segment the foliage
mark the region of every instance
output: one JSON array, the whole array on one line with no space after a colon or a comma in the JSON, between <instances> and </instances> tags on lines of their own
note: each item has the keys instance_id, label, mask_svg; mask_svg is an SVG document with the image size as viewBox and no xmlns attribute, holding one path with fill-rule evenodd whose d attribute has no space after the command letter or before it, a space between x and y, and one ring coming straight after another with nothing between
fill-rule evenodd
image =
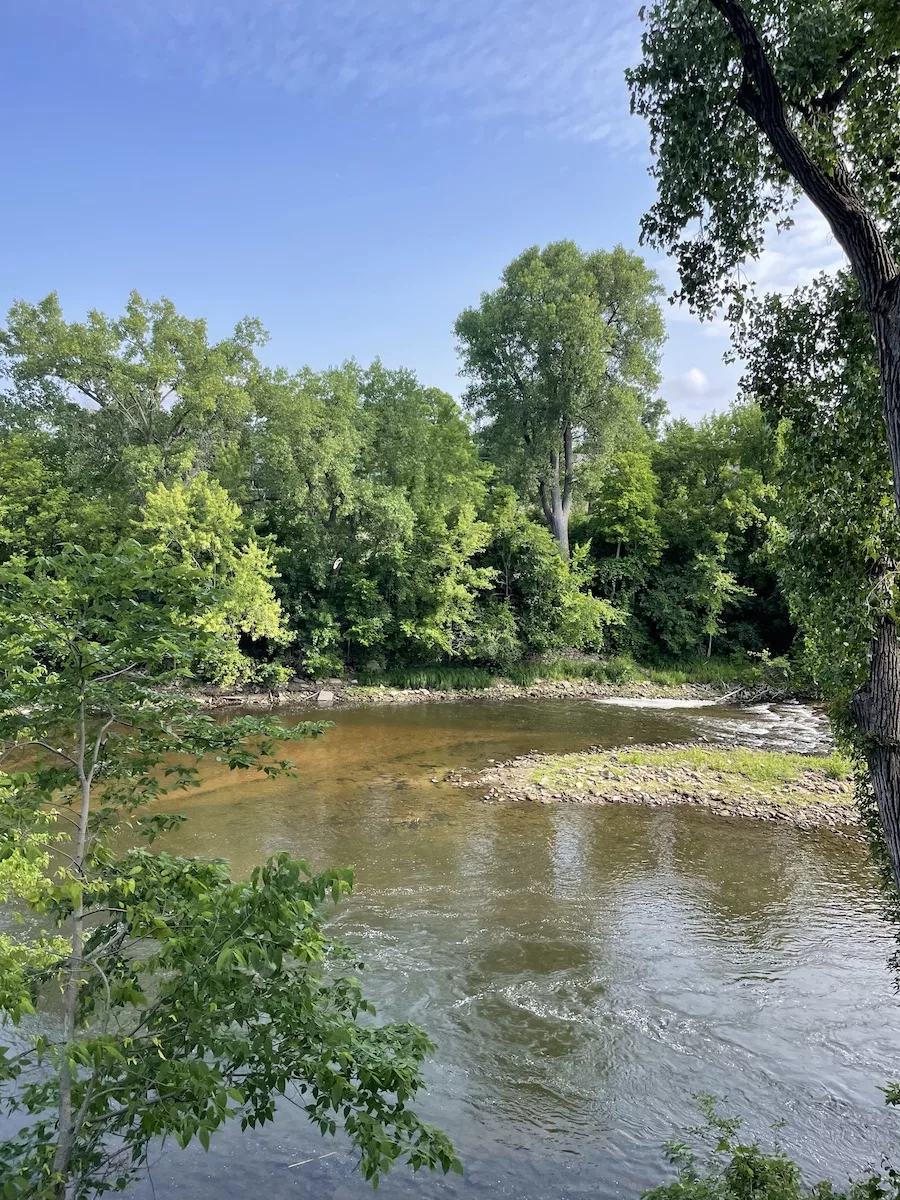
<instances>
[{"instance_id":1,"label":"foliage","mask_svg":"<svg viewBox=\"0 0 900 1200\"><path fill-rule=\"evenodd\" d=\"M896 1200L900 1195L900 1173L887 1164L881 1172L850 1182L846 1189L840 1190L828 1181L808 1186L804 1184L799 1167L781 1149L763 1150L757 1141L747 1142L740 1139L742 1120L717 1112L713 1098L699 1097L699 1103L706 1122L705 1127L687 1131L709 1148L701 1155L698 1149L683 1142L668 1143L666 1157L677 1172L676 1180L645 1191L641 1200L806 1200Z\"/></svg>"},{"instance_id":2,"label":"foliage","mask_svg":"<svg viewBox=\"0 0 900 1200\"><path fill-rule=\"evenodd\" d=\"M197 627L196 611L219 603L207 571L129 540L104 553L69 548L57 556L0 570L0 889L31 909L56 936L5 938L0 945L0 1007L22 1029L0 1054L0 1091L20 1130L0 1145L0 1195L54 1200L120 1190L143 1169L152 1141L209 1144L211 1134L230 1118L250 1127L272 1119L279 1095L293 1093L324 1134L344 1127L365 1175L375 1181L399 1157L418 1167L459 1168L448 1140L411 1111L429 1044L423 1032L407 1024L377 1026L354 976L350 952L323 931L323 904L348 893L352 879L346 870L313 874L307 865L279 854L244 881L230 880L224 863L154 853L141 845L119 854L121 840L150 842L183 820L167 812L172 795L197 782L197 760L210 753L233 769L257 769L271 776L292 768L279 754L284 739L318 736L324 727L307 723L290 732L272 720L253 718L217 723L159 684L184 675L193 660L210 652L214 637ZM62 995L62 1012L33 1025L27 1019L55 990Z\"/></svg>"},{"instance_id":3,"label":"foliage","mask_svg":"<svg viewBox=\"0 0 900 1200\"><path fill-rule=\"evenodd\" d=\"M655 515L662 550L655 564L644 550L646 585L635 593L634 606L647 622L650 643L659 642L676 658L694 657L703 645L708 654L711 639L728 633L724 649L757 652L770 648L779 651L789 648L792 634L769 552L769 525L774 512L781 448L758 406L750 401L701 420L695 427L683 420L672 421L650 451L657 491ZM727 613L727 632L720 622Z\"/></svg>"},{"instance_id":4,"label":"foliage","mask_svg":"<svg viewBox=\"0 0 900 1200\"><path fill-rule=\"evenodd\" d=\"M278 373L261 380L256 397L262 420L252 438L257 466L254 489L262 498L262 521L285 550L280 595L306 650L303 663L312 674L332 672L376 647L413 656L461 653L472 629L478 596L490 583L490 573L472 562L487 542L489 531L478 515L484 494L484 471L455 403L445 393L422 387L409 371L388 371L377 363L366 372L351 364L318 377L309 371L293 377Z\"/></svg>"},{"instance_id":5,"label":"foliage","mask_svg":"<svg viewBox=\"0 0 900 1200\"><path fill-rule=\"evenodd\" d=\"M212 654L195 665L206 680L277 688L295 670L316 678L427 664L528 672L528 660L573 649L644 658L696 659L714 630L716 652L786 650L792 635L764 550L774 449L759 436L752 404L695 428L676 421L660 433L653 384L660 321L653 278L639 260L619 250L586 256L567 243L523 256L515 277L524 287L525 265L587 289L565 318L592 341L597 389L580 375L570 556L563 556L518 468L526 459L511 450L486 461L494 434L470 429L453 398L421 384L411 372L349 363L321 372L262 368L254 354L264 335L252 321L221 342L210 341L203 323L182 317L167 300L149 304L134 295L121 317L66 321L55 298L14 306L0 342L9 389L0 404L0 560L59 552L68 543L101 552L128 536L205 577L207 609L194 611L198 627L217 636Z\"/></svg>"},{"instance_id":6,"label":"foliage","mask_svg":"<svg viewBox=\"0 0 900 1200\"><path fill-rule=\"evenodd\" d=\"M514 620L514 637L510 637L508 654L494 653L501 663L519 658L523 649L540 655L564 648L598 650L604 645L607 629L625 618L611 603L589 593L593 572L588 545L577 546L568 562L561 557L549 531L530 520L510 487L499 487L493 492L487 516L492 534L485 558L491 565L495 582L494 601L508 608Z\"/></svg>"},{"instance_id":7,"label":"foliage","mask_svg":"<svg viewBox=\"0 0 900 1200\"><path fill-rule=\"evenodd\" d=\"M871 336L858 302L858 287L846 273L834 278L823 277L788 296L771 296L749 307L738 344L747 366L741 386L761 404L771 424L779 427L784 449L780 475L778 521L772 528L772 539L788 601L805 634L808 661L828 693L846 698L866 676L868 647L880 619L895 606L894 562L900 561L900 528L894 504L891 470L881 422L878 373Z\"/></svg>"},{"instance_id":8,"label":"foliage","mask_svg":"<svg viewBox=\"0 0 900 1200\"><path fill-rule=\"evenodd\" d=\"M778 153L753 117L754 89L744 70L741 49L717 3L707 0L666 0L646 7L642 62L628 73L634 110L649 123L657 198L642 222L644 240L675 255L684 298L707 314L725 297L745 295L749 284L739 271L746 260L759 257L771 219L786 225L798 193ZM854 191L877 221L896 231L900 212L894 167L900 152L900 133L896 119L900 90L895 57L900 48L900 22L894 0L742 0L742 8L764 35L766 52L780 86L788 123L809 159L830 174L851 164Z\"/></svg>"},{"instance_id":9,"label":"foliage","mask_svg":"<svg viewBox=\"0 0 900 1200\"><path fill-rule=\"evenodd\" d=\"M168 299L149 303L133 291L122 316L114 319L92 310L84 322L66 322L55 293L35 305L20 301L11 307L0 341L16 396L26 398L29 411L37 411L43 423L60 427L78 441L83 467L101 494L112 488L127 491L193 467L211 465L225 453L250 411L247 386L256 367L255 348L265 340L260 325L249 319L238 324L231 337L210 345L205 321L183 318Z\"/></svg>"},{"instance_id":10,"label":"foliage","mask_svg":"<svg viewBox=\"0 0 900 1200\"><path fill-rule=\"evenodd\" d=\"M652 569L659 561L663 547L659 521L659 479L654 469L649 446L645 449L633 447L614 452L603 464L591 464L586 473L585 488L587 495L589 516L585 522L585 529L598 560L597 582L611 600L631 601L637 589L647 584Z\"/></svg>"},{"instance_id":11,"label":"foliage","mask_svg":"<svg viewBox=\"0 0 900 1200\"><path fill-rule=\"evenodd\" d=\"M202 472L168 486L160 482L148 493L136 532L159 555L161 562L177 561L193 568L216 597L216 603L197 614L194 621L208 634L215 637L212 652L203 663L207 675L217 682L230 684L253 673L252 663L240 651L241 635L283 646L290 638L273 586L276 573L270 549L253 538L244 539L242 511L221 486Z\"/></svg>"},{"instance_id":12,"label":"foliage","mask_svg":"<svg viewBox=\"0 0 900 1200\"><path fill-rule=\"evenodd\" d=\"M93 540L108 522L102 503L92 503L89 498L75 491L66 479L59 451L48 436L40 433L0 433L0 563L14 558L26 560L41 554L53 553L66 543L78 539Z\"/></svg>"},{"instance_id":13,"label":"foliage","mask_svg":"<svg viewBox=\"0 0 900 1200\"><path fill-rule=\"evenodd\" d=\"M465 374L472 380L465 400L482 425L481 438L491 460L528 501L539 504L564 556L568 555L568 519L581 461L609 453L621 433L632 430L646 413L655 422L660 412L654 401L659 350L664 337L656 277L639 258L621 248L584 255L570 240L528 249L505 268L500 288L482 296L479 308L463 311L455 325Z\"/></svg>"},{"instance_id":14,"label":"foliage","mask_svg":"<svg viewBox=\"0 0 900 1200\"><path fill-rule=\"evenodd\" d=\"M890 457L894 507L900 512L900 271L897 260L900 196L897 185L900 19L894 0L811 0L707 0L665 0L649 9L641 64L629 73L634 110L647 118L658 161L653 169L658 199L643 221L643 238L677 257L683 296L705 316L729 296L731 321L739 321L749 286L733 277L745 260L760 254L768 224L786 225L801 193L819 209L849 261L871 336L869 366L877 364L885 448L874 459L876 480L885 451ZM898 834L897 748L900 737L894 559L873 563L873 551L883 539L884 513L871 509L836 521L836 541L848 533L855 577L864 562L873 575L871 593L850 618L850 637L834 648L834 673L846 681L855 653L859 626L870 625L865 678L846 700L845 733L850 731L869 779L863 786L863 810L873 816L876 799L880 828L891 863L893 892L900 888L900 838ZM862 369L858 381L866 391L866 355L858 354L859 335L839 322L829 330L819 325L802 335L808 359L816 359L815 338L833 339L835 326L850 334L837 353ZM867 433L848 438L842 412L835 412L825 431L857 455ZM807 470L805 446L794 443L801 477ZM821 612L813 616L813 628L829 623ZM825 641L812 649L831 658ZM813 569L832 567L812 558ZM839 492L830 501L842 505Z\"/></svg>"}]
</instances>

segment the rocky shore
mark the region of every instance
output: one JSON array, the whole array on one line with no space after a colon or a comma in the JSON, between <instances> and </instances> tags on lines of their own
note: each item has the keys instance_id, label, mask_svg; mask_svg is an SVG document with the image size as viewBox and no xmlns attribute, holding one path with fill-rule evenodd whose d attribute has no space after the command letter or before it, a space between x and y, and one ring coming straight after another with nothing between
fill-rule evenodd
<instances>
[{"instance_id":1,"label":"rocky shore","mask_svg":"<svg viewBox=\"0 0 900 1200\"><path fill-rule=\"evenodd\" d=\"M293 709L356 707L374 705L405 705L430 702L438 703L465 700L500 701L527 698L552 699L656 699L697 700L740 703L778 702L793 698L789 693L758 687L749 688L739 685L720 687L708 684L680 684L672 687L644 681L617 684L580 680L544 680L524 687L498 679L488 688L443 690L360 686L357 682L337 679L310 681L298 679L277 690L263 691L246 688L205 688L188 690L184 693L206 708Z\"/></svg>"},{"instance_id":2,"label":"rocky shore","mask_svg":"<svg viewBox=\"0 0 900 1200\"><path fill-rule=\"evenodd\" d=\"M529 754L470 776L452 772L445 778L461 787L479 789L485 802L594 805L636 804L654 807L681 804L698 806L725 817L744 817L781 822L802 828L824 827L853 836L859 836L852 782L846 768L836 756L812 756L695 743L634 746L612 750L594 748L584 753L556 756Z\"/></svg>"}]
</instances>

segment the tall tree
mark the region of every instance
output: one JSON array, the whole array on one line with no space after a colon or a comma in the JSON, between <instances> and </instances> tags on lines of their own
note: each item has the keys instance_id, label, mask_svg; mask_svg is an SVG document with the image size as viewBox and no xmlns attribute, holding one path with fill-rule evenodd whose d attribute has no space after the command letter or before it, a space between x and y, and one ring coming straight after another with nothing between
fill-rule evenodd
<instances>
[{"instance_id":1,"label":"tall tree","mask_svg":"<svg viewBox=\"0 0 900 1200\"><path fill-rule=\"evenodd\" d=\"M598 576L609 592L610 599L615 600L620 587L646 582L648 571L658 562L661 549L658 505L659 483L653 468L648 447L639 446L616 451L600 470L597 480L585 480L589 498L589 517L585 527L591 536L591 546L595 554L603 547L608 551L600 559Z\"/></svg>"},{"instance_id":2,"label":"tall tree","mask_svg":"<svg viewBox=\"0 0 900 1200\"><path fill-rule=\"evenodd\" d=\"M165 801L196 780L196 761L210 751L231 767L279 774L291 766L279 756L283 739L321 734L322 726L301 725L292 733L270 719L213 720L159 685L188 671L205 636L192 620L209 576L184 562L168 563L133 541L98 554L71 547L60 555L0 569L0 899L28 905L56 935L0 934L0 1013L6 1026L46 1004L45 1017L0 1045L0 1108L17 1116L0 1147L0 1194L11 1200L76 1200L122 1189L142 1171L155 1139L209 1145L210 1136L231 1118L252 1127L274 1118L277 1096L292 1093L323 1134L345 1128L366 1176L375 1180L399 1157L418 1167L459 1168L447 1137L419 1120L412 1108L429 1042L421 1030L406 1023L379 1027L358 1015L372 1012L348 966L349 952L324 933L322 906L349 891L350 874L339 870L313 876L306 864L278 854L243 882L230 879L225 863L152 852L140 844L121 853L121 841L150 841L180 823Z\"/></svg>"},{"instance_id":3,"label":"tall tree","mask_svg":"<svg viewBox=\"0 0 900 1200\"><path fill-rule=\"evenodd\" d=\"M572 241L562 241L528 249L506 267L499 289L482 295L479 308L464 310L455 325L465 375L471 380L466 399L470 409L483 424L483 436L490 456L531 501L537 501L564 558L569 555L569 525L580 462L611 449L618 431L645 415L656 421L660 412L654 398L659 379L656 365L664 336L657 279L641 258L621 248L585 254Z\"/></svg>"},{"instance_id":4,"label":"tall tree","mask_svg":"<svg viewBox=\"0 0 900 1200\"><path fill-rule=\"evenodd\" d=\"M665 0L649 8L641 64L629 73L634 110L648 120L657 160L651 171L657 182L657 201L643 220L643 235L651 244L669 249L679 263L683 297L704 313L730 297L738 314L743 288L734 278L742 262L759 254L770 221L785 223L799 194L804 194L825 217L855 276L879 371L883 425L892 470L894 502L900 512L900 266L897 258L900 210L897 164L900 159L900 10L894 0ZM892 602L873 614L868 677L853 695L852 710L863 743L896 882L900 887L900 648ZM893 564L885 564L885 587L893 593Z\"/></svg>"},{"instance_id":5,"label":"tall tree","mask_svg":"<svg viewBox=\"0 0 900 1200\"><path fill-rule=\"evenodd\" d=\"M772 540L787 598L805 639L805 657L826 692L847 701L866 674L873 629L895 607L894 564L900 562L900 522L894 502L891 464L878 414L879 376L866 314L860 308L858 286L850 274L842 271L836 278L824 277L786 297L774 295L750 306L737 343L746 367L742 385L779 425L784 447L780 474L778 511ZM863 805L879 864L892 877L870 793L864 792Z\"/></svg>"},{"instance_id":6,"label":"tall tree","mask_svg":"<svg viewBox=\"0 0 900 1200\"><path fill-rule=\"evenodd\" d=\"M206 322L183 317L169 300L149 302L133 291L121 317L112 318L92 310L84 322L66 321L55 292L36 304L19 301L8 312L6 328L0 331L0 347L21 413L66 428L99 488L141 489L186 470L212 466L234 440L250 412L248 386L258 368L254 349L267 339L258 321L240 321L230 337L210 343Z\"/></svg>"},{"instance_id":7,"label":"tall tree","mask_svg":"<svg viewBox=\"0 0 900 1200\"><path fill-rule=\"evenodd\" d=\"M378 362L365 370L351 363L335 371L263 375L254 389L258 418L250 432L251 478L249 492L266 527L281 545L279 594L302 643L304 667L315 674L340 670L343 664L386 652L416 657L458 654L469 641L475 599L491 583L491 572L472 563L488 541L488 528L477 516L484 499L486 467L479 459L469 430L455 401L443 392L423 387L409 370L387 370Z\"/></svg>"}]
</instances>

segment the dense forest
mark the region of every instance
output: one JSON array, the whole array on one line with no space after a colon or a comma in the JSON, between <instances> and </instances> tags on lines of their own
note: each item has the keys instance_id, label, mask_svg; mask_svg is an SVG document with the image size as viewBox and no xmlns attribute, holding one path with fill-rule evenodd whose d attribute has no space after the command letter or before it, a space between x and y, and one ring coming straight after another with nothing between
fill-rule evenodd
<instances>
[{"instance_id":1,"label":"dense forest","mask_svg":"<svg viewBox=\"0 0 900 1200\"><path fill-rule=\"evenodd\" d=\"M618 249L586 255L566 242L527 251L507 268L500 287L456 323L462 362L469 384L462 405L406 370L347 362L321 372L264 366L258 355L266 336L257 321L245 320L223 341L211 341L204 321L180 315L169 301L149 302L134 294L120 318L92 312L84 322L66 320L55 297L13 306L0 338L5 384L0 413L0 554L4 561L52 554L68 543L96 551L131 536L172 562L188 562L216 581L218 601L202 618L221 646L201 671L212 682L275 685L296 671L316 678L350 671L372 675L398 664L449 662L509 670L526 659L575 651L679 662L709 655L784 655L795 636L777 580L770 542L780 441L751 399L701 421L667 420L658 393L658 358L664 335L658 283L639 257Z\"/></svg>"}]
</instances>

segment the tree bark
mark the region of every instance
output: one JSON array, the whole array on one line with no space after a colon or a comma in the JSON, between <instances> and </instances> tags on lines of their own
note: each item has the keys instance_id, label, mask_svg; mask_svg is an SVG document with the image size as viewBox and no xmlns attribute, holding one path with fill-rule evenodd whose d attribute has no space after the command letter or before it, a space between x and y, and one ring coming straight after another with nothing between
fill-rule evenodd
<instances>
[{"instance_id":1,"label":"tree bark","mask_svg":"<svg viewBox=\"0 0 900 1200\"><path fill-rule=\"evenodd\" d=\"M56 1200L67 1200L74 1193L70 1175L72 1155L77 1128L72 1102L74 1077L68 1053L76 1037L76 1026L84 943L84 891L80 888L72 916L71 953L66 971L63 995L63 1034L62 1059L59 1069L59 1094L57 1118L57 1137L51 1169L57 1177L55 1190ZM93 770L87 763L87 715L83 690L79 708L77 770L80 784L81 800L73 866L74 872L81 880L86 853Z\"/></svg>"},{"instance_id":2,"label":"tree bark","mask_svg":"<svg viewBox=\"0 0 900 1200\"><path fill-rule=\"evenodd\" d=\"M563 444L562 455L557 449L551 454L547 479L539 481L539 495L545 519L564 559L568 560L570 556L569 537L569 525L574 485L574 451L571 425L567 422L563 431Z\"/></svg>"},{"instance_id":3,"label":"tree bark","mask_svg":"<svg viewBox=\"0 0 900 1200\"><path fill-rule=\"evenodd\" d=\"M868 682L854 694L852 705L857 725L866 737L867 749L866 755L880 820L889 852L895 884L900 888L900 807L895 801L900 794L900 706L897 702L900 691L900 646L895 623L886 617L873 643Z\"/></svg>"},{"instance_id":4,"label":"tree bark","mask_svg":"<svg viewBox=\"0 0 900 1200\"><path fill-rule=\"evenodd\" d=\"M858 282L876 346L882 394L883 420L892 469L895 504L900 517L900 269L887 239L855 187L849 165L839 157L828 171L811 157L789 121L781 91L762 38L740 0L708 0L727 23L741 53L744 77L738 93L738 103L773 147L784 168L823 215L847 257ZM855 694L852 707L858 727L866 740L870 774L895 882L900 889L900 674L896 626L886 617L870 647L869 681Z\"/></svg>"},{"instance_id":5,"label":"tree bark","mask_svg":"<svg viewBox=\"0 0 900 1200\"><path fill-rule=\"evenodd\" d=\"M616 545L615 559L618 564L619 559L620 561L622 544L621 539L618 539ZM612 582L612 593L611 597L614 601L616 595L618 579L617 575L614 575Z\"/></svg>"}]
</instances>

